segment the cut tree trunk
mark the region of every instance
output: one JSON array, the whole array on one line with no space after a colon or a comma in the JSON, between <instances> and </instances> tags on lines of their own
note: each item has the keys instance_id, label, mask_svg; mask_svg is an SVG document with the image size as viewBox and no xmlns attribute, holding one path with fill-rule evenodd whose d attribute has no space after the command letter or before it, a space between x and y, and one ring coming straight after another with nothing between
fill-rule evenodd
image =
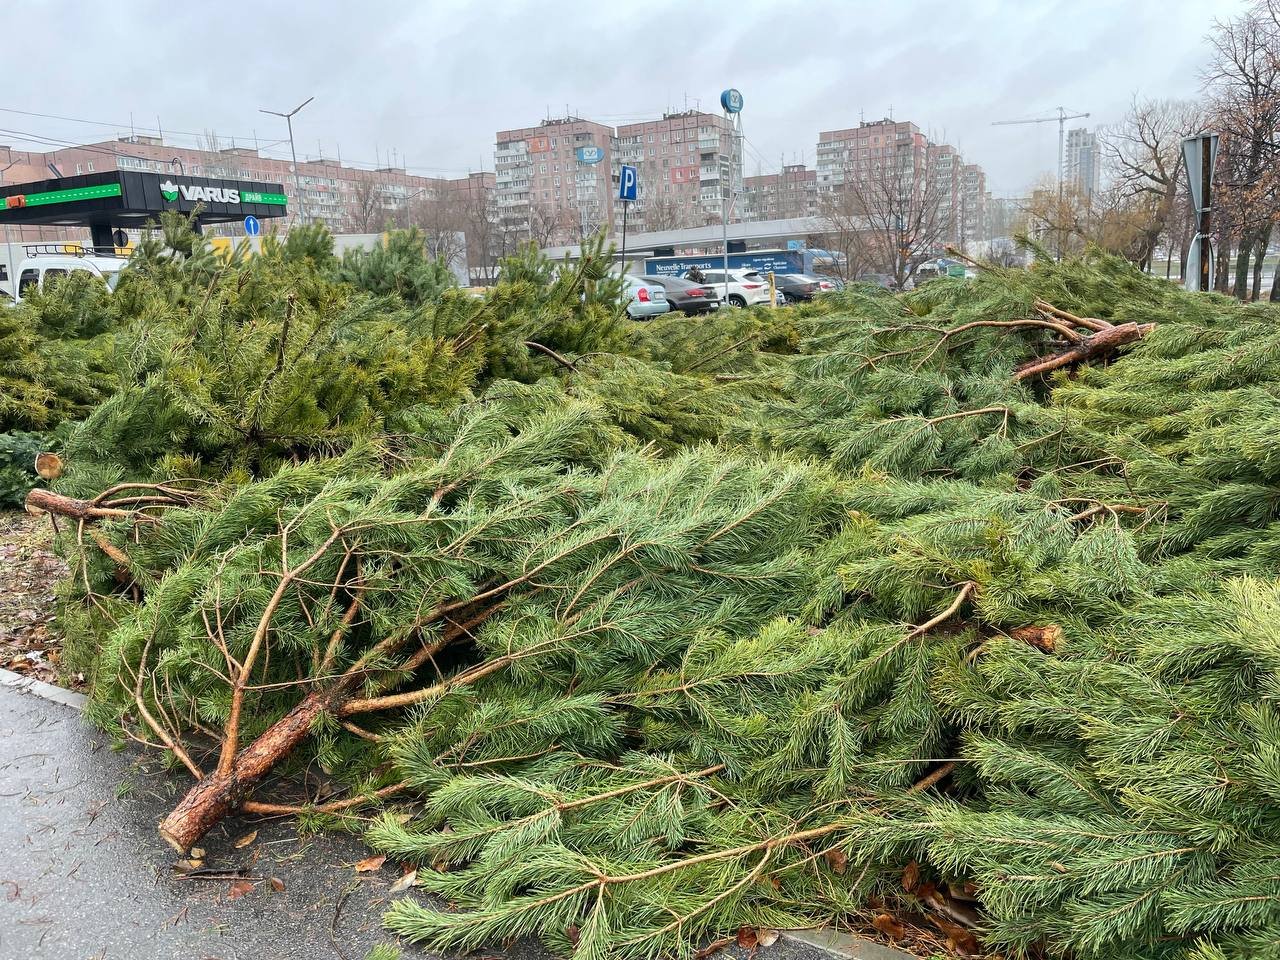
<instances>
[{"instance_id":1,"label":"cut tree trunk","mask_svg":"<svg viewBox=\"0 0 1280 960\"><path fill-rule=\"evenodd\" d=\"M1131 322L1109 327L1083 339L1061 352L1029 361L1016 369L1013 379L1021 380L1075 363L1086 361L1108 353L1120 347L1138 340L1154 329L1154 324L1139 324Z\"/></svg>"},{"instance_id":2,"label":"cut tree trunk","mask_svg":"<svg viewBox=\"0 0 1280 960\"><path fill-rule=\"evenodd\" d=\"M211 774L199 780L160 824L159 831L166 841L181 853L185 853L225 816L240 805L248 791L313 732L314 723L325 712L333 713L338 703L349 693L350 685L344 680L328 691L310 694L288 713L238 754L228 775Z\"/></svg>"}]
</instances>

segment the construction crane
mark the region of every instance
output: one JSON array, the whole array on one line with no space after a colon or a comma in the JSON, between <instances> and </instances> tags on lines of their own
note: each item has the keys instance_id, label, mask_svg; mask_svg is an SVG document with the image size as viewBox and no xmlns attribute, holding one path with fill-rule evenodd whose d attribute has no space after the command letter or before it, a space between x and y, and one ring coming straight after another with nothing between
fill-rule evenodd
<instances>
[{"instance_id":1,"label":"construction crane","mask_svg":"<svg viewBox=\"0 0 1280 960\"><path fill-rule=\"evenodd\" d=\"M1034 124L1057 121L1059 128L1058 157L1058 175L1059 201L1061 201L1065 176L1064 157L1065 135L1065 121L1074 119L1087 118L1091 115L1087 112L1079 113L1068 113L1067 108L1058 106L1056 116L1027 119L994 121L992 125L1003 125Z\"/></svg>"}]
</instances>

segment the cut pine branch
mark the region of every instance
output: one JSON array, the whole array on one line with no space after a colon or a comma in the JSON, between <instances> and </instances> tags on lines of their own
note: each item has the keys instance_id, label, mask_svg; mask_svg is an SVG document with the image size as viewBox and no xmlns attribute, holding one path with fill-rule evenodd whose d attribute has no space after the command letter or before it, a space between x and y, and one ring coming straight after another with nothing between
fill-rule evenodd
<instances>
[{"instance_id":1,"label":"cut pine branch","mask_svg":"<svg viewBox=\"0 0 1280 960\"><path fill-rule=\"evenodd\" d=\"M1137 341L1154 329L1154 324L1139 324L1131 322L1106 328L1056 354L1039 357L1015 369L1014 379L1020 381L1073 364L1103 357L1121 347Z\"/></svg>"}]
</instances>

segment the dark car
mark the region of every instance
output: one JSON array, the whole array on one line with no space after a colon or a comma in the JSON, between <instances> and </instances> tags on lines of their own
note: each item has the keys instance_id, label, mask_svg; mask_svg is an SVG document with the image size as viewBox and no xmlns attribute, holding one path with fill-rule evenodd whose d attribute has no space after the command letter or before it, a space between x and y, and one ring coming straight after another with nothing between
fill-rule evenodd
<instances>
[{"instance_id":1,"label":"dark car","mask_svg":"<svg viewBox=\"0 0 1280 960\"><path fill-rule=\"evenodd\" d=\"M720 305L717 291L708 284L701 284L677 277L650 275L644 275L642 279L647 283L660 285L665 289L671 310L691 314L707 312L716 309Z\"/></svg>"},{"instance_id":2,"label":"dark car","mask_svg":"<svg viewBox=\"0 0 1280 960\"><path fill-rule=\"evenodd\" d=\"M777 288L783 295L786 302L791 303L810 300L816 295L822 291L820 281L816 278L800 274L781 274L776 276L775 281Z\"/></svg>"}]
</instances>

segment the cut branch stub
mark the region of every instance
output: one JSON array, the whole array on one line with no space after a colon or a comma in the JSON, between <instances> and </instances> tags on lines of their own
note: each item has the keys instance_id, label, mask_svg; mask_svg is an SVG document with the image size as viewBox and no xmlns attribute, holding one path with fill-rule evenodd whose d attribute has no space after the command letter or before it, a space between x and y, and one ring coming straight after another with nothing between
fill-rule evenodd
<instances>
[{"instance_id":1,"label":"cut branch stub","mask_svg":"<svg viewBox=\"0 0 1280 960\"><path fill-rule=\"evenodd\" d=\"M1155 325L1129 322L1104 329L1072 345L1067 349L1056 354L1037 358L1016 368L1014 379L1019 381L1069 365L1098 357L1140 339L1152 330Z\"/></svg>"}]
</instances>

